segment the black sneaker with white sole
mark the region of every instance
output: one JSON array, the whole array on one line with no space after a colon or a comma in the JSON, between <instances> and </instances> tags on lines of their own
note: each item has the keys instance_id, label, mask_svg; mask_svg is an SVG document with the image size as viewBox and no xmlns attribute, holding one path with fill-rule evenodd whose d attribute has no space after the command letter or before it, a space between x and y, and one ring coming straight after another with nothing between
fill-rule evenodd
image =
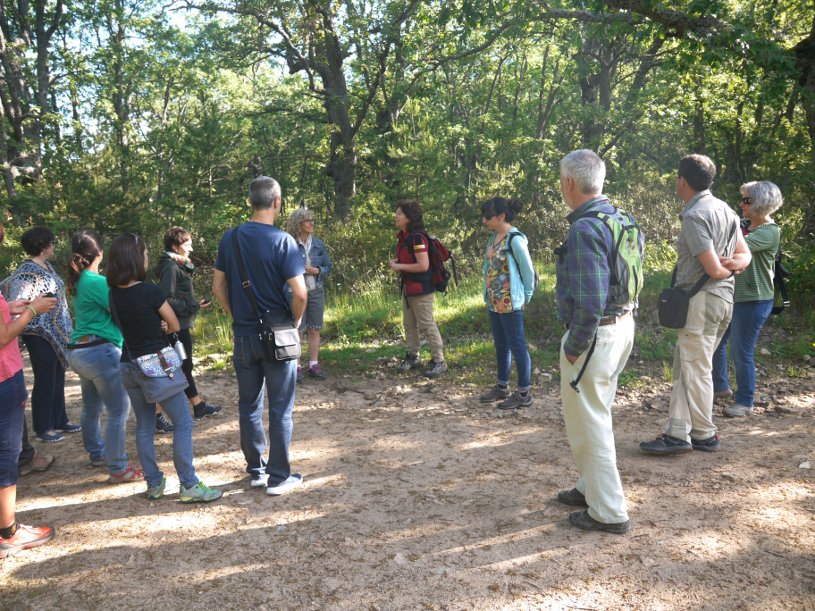
<instances>
[{"instance_id":1,"label":"black sneaker with white sole","mask_svg":"<svg viewBox=\"0 0 815 611\"><path fill-rule=\"evenodd\" d=\"M208 402L203 401L197 405L193 406L194 420L201 420L209 416L213 416L221 413L224 407L220 406L215 406Z\"/></svg>"}]
</instances>

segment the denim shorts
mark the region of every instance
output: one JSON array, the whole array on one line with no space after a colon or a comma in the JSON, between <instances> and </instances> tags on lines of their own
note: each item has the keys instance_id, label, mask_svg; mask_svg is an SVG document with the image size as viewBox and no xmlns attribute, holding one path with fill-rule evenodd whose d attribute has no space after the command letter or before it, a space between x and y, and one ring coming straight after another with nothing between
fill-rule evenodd
<instances>
[{"instance_id":1,"label":"denim shorts","mask_svg":"<svg viewBox=\"0 0 815 611\"><path fill-rule=\"evenodd\" d=\"M24 410L28 395L22 369L0 384L0 487L16 486L19 477L18 468L18 458L22 448L23 428L25 424Z\"/></svg>"},{"instance_id":2,"label":"denim shorts","mask_svg":"<svg viewBox=\"0 0 815 611\"><path fill-rule=\"evenodd\" d=\"M298 329L300 333L304 333L306 329L321 330L324 326L325 292L324 287L318 287L308 291L308 297L305 311ZM292 300L290 292L289 295L289 305L292 306Z\"/></svg>"}]
</instances>

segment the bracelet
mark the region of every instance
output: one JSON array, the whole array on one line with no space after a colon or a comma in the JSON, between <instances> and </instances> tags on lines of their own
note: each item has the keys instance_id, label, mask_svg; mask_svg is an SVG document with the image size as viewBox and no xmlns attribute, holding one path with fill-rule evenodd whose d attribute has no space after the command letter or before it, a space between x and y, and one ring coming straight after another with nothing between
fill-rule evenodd
<instances>
[{"instance_id":1,"label":"bracelet","mask_svg":"<svg viewBox=\"0 0 815 611\"><path fill-rule=\"evenodd\" d=\"M29 305L25 307L32 311L34 317L38 316L38 314L36 310L32 307Z\"/></svg>"}]
</instances>

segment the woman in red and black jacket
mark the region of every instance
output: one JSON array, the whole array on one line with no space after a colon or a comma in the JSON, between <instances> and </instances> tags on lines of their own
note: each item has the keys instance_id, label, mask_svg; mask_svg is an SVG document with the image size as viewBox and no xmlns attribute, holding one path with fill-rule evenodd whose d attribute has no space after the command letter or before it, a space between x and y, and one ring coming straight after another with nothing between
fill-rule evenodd
<instances>
[{"instance_id":1,"label":"woman in red and black jacket","mask_svg":"<svg viewBox=\"0 0 815 611\"><path fill-rule=\"evenodd\" d=\"M448 369L444 357L441 336L433 316L434 290L432 279L432 270L430 269L429 240L424 224L422 211L418 202L411 200L398 200L395 218L396 227L400 230L398 236L397 258L389 262L391 269L400 273L400 291L403 309L403 320L408 347L405 359L397 366L397 372L402 373L421 366L419 329L424 332L430 346L432 359L430 366L423 374L427 378L436 378Z\"/></svg>"}]
</instances>

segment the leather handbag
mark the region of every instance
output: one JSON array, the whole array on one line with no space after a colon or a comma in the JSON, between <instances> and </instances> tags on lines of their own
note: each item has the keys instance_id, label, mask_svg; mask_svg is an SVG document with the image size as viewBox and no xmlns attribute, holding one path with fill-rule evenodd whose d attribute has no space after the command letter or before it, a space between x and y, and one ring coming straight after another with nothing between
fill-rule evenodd
<instances>
[{"instance_id":1,"label":"leather handbag","mask_svg":"<svg viewBox=\"0 0 815 611\"><path fill-rule=\"evenodd\" d=\"M246 292L255 316L260 324L261 330L260 338L263 351L263 360L268 363L279 362L285 362L299 359L301 355L300 333L293 319L291 324L281 325L272 325L269 321L265 321L259 312L255 296L242 259L238 236L238 227L232 231L232 245L242 284Z\"/></svg>"},{"instance_id":2,"label":"leather handbag","mask_svg":"<svg viewBox=\"0 0 815 611\"><path fill-rule=\"evenodd\" d=\"M142 389L147 403L158 403L188 388L189 384L181 368L181 360L173 348L169 345L156 353L147 354L134 359L131 354L126 342L123 343L132 363L136 364L140 373L137 380ZM112 293L109 293L109 301L110 311L117 326L123 330L114 304Z\"/></svg>"}]
</instances>

